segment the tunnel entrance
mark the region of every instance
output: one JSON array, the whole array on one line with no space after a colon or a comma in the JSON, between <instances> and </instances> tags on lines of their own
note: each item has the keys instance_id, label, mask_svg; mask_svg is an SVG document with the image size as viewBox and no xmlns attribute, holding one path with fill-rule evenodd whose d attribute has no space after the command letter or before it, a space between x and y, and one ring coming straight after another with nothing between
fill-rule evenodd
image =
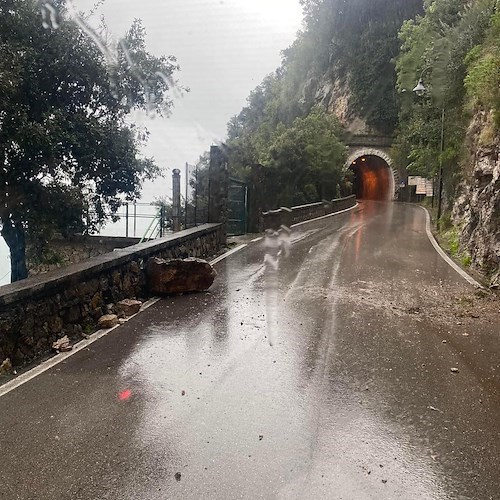
<instances>
[{"instance_id":1,"label":"tunnel entrance","mask_svg":"<svg viewBox=\"0 0 500 500\"><path fill-rule=\"evenodd\" d=\"M364 155L356 159L351 163L350 167L354 174L353 189L358 199L379 200L388 200L392 198L394 194L394 183L393 174L387 162L381 157L374 155Z\"/></svg>"}]
</instances>

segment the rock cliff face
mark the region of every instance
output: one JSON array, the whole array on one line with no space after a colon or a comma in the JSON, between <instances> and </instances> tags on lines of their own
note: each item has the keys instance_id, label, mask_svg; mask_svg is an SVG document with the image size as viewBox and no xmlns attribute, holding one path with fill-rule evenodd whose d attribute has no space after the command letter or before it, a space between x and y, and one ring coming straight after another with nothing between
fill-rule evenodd
<instances>
[{"instance_id":1,"label":"rock cliff face","mask_svg":"<svg viewBox=\"0 0 500 500\"><path fill-rule=\"evenodd\" d=\"M479 111L474 115L467 133L467 147L470 154L469 166L464 169L464 177L459 187L453 211L453 218L455 223L463 227L460 241L462 248L468 251L471 256L473 265L479 270L490 276L492 285L500 286L500 136L493 126L493 119L492 114L484 111Z\"/></svg>"},{"instance_id":2,"label":"rock cliff face","mask_svg":"<svg viewBox=\"0 0 500 500\"><path fill-rule=\"evenodd\" d=\"M355 113L352 108L351 103L352 96L347 82L337 78L333 78L329 76L324 76L317 84L317 88L315 96L315 101L336 117L347 132L356 135L365 135L375 132L367 126L366 121Z\"/></svg>"}]
</instances>

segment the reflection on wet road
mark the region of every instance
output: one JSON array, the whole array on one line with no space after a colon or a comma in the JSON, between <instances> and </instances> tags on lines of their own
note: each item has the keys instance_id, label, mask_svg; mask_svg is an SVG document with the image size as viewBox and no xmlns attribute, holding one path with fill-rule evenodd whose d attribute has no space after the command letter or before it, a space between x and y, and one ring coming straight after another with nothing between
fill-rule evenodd
<instances>
[{"instance_id":1,"label":"reflection on wet road","mask_svg":"<svg viewBox=\"0 0 500 500\"><path fill-rule=\"evenodd\" d=\"M295 228L290 237L289 254L281 253L275 279L266 281L265 240L259 242L217 264L218 277L210 293L165 299L59 366L0 399L1 498L224 499L242 498L315 499L442 499L499 497L500 440L498 378L486 384L466 361L468 354L442 343L443 326L406 312L425 293L466 286L433 250L425 235L425 213L414 206L364 202L360 209ZM276 324L269 342L269 292ZM458 375L449 370L461 362Z\"/></svg>"}]
</instances>

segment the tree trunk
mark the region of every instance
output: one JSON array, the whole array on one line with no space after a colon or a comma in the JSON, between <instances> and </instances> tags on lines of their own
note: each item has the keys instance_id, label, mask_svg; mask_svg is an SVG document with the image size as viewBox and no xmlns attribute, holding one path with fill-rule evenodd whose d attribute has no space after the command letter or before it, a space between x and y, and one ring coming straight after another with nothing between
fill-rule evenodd
<instances>
[{"instance_id":1,"label":"tree trunk","mask_svg":"<svg viewBox=\"0 0 500 500\"><path fill-rule=\"evenodd\" d=\"M24 279L28 277L28 272L26 264L26 254L25 233L21 222L15 222L9 218L7 219L2 219L2 229L1 233L10 249L11 267L11 282L13 282Z\"/></svg>"}]
</instances>

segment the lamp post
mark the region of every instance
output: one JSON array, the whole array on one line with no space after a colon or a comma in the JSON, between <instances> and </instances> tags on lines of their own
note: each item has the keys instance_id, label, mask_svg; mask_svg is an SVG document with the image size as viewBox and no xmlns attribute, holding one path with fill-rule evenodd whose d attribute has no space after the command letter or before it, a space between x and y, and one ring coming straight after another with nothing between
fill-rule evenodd
<instances>
[{"instance_id":1,"label":"lamp post","mask_svg":"<svg viewBox=\"0 0 500 500\"><path fill-rule=\"evenodd\" d=\"M441 116L441 136L440 145L439 168L438 195L437 226L439 229L440 220L442 213L442 203L443 181L443 165L442 156L444 149L444 131L445 113L445 109L443 105ZM421 75L417 84L413 90L417 96L421 97L426 94L427 89L424 84L423 79L423 74L430 68L428 67L422 71Z\"/></svg>"}]
</instances>

